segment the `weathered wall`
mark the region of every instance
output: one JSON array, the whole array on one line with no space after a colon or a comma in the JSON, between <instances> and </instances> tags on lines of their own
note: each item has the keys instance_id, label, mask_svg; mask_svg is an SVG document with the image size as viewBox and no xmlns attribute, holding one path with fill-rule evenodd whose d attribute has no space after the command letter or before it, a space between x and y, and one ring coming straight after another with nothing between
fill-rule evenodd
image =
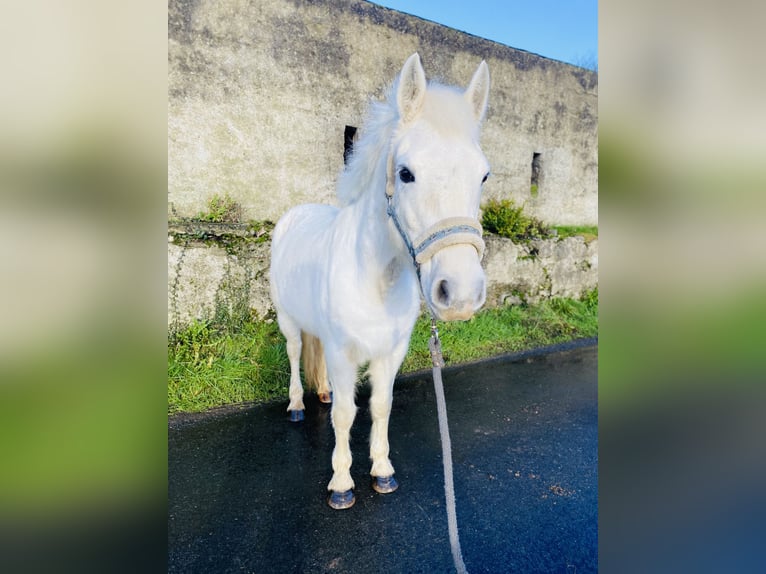
<instances>
[{"instance_id":1,"label":"weathered wall","mask_svg":"<svg viewBox=\"0 0 766 574\"><path fill-rule=\"evenodd\" d=\"M270 242L253 240L246 233L215 240L201 240L200 229L176 228L171 227L168 248L168 325L184 325L196 319L212 318L222 310L230 312L235 306L243 306L261 318L265 317L273 308L270 297L268 273L270 262Z\"/></svg>"},{"instance_id":2,"label":"weathered wall","mask_svg":"<svg viewBox=\"0 0 766 574\"><path fill-rule=\"evenodd\" d=\"M196 318L212 318L219 309L230 309L236 305L244 305L263 318L272 308L269 293L268 273L270 243L253 236L253 232L242 226L235 228L221 226L223 233L232 234L212 242L199 239L214 236L218 231L215 226L202 224L180 225L170 227L168 259L168 325L183 325ZM561 239L532 240L528 245L515 245L509 239L487 235L483 265L487 274L487 308L505 304L534 303L549 297L578 297L598 286L598 241L587 242L581 237Z\"/></svg>"},{"instance_id":3,"label":"weathered wall","mask_svg":"<svg viewBox=\"0 0 766 574\"><path fill-rule=\"evenodd\" d=\"M540 57L359 0L169 0L168 217L189 217L203 210L211 195L228 193L243 206L245 219L275 220L292 205L307 202L334 202L334 181L342 166L344 127L360 126L369 99L382 97L384 86L391 81L409 54L419 51L428 76L464 86L481 58L488 62L492 78L489 111L483 134L483 149L491 162L493 176L486 185L486 197L514 197L530 213L552 224L597 224L597 73ZM532 153L540 153L541 170L537 196L530 191Z\"/></svg>"}]
</instances>

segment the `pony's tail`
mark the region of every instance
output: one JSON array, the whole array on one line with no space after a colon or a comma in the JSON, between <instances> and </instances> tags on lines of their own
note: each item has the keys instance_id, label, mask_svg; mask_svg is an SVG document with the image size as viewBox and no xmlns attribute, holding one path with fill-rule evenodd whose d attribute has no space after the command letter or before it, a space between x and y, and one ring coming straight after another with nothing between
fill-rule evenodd
<instances>
[{"instance_id":1,"label":"pony's tail","mask_svg":"<svg viewBox=\"0 0 766 574\"><path fill-rule=\"evenodd\" d=\"M305 332L301 332L302 342L302 356L305 382L307 387L316 390L320 401L324 403L330 403L332 399L330 390L323 346L320 339Z\"/></svg>"}]
</instances>

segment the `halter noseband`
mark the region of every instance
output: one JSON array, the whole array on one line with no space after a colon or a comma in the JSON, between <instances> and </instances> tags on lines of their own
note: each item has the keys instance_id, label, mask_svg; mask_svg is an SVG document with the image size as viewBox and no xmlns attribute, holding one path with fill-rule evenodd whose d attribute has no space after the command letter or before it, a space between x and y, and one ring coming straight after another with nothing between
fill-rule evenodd
<instances>
[{"instance_id":1,"label":"halter noseband","mask_svg":"<svg viewBox=\"0 0 766 574\"><path fill-rule=\"evenodd\" d=\"M483 256L485 244L482 238L482 228L477 220L467 217L452 217L441 220L424 231L412 243L404 230L393 206L394 182L393 153L388 156L388 169L386 186L387 208L387 213L402 238L411 257L420 283L420 266L434 256L438 251L449 246L459 244L470 244L477 250L480 261Z\"/></svg>"}]
</instances>

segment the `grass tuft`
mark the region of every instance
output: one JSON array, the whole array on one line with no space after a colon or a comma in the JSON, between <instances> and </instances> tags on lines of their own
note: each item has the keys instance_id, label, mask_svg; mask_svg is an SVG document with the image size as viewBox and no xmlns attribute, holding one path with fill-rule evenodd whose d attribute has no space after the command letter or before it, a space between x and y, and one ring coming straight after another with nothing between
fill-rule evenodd
<instances>
[{"instance_id":1,"label":"grass tuft","mask_svg":"<svg viewBox=\"0 0 766 574\"><path fill-rule=\"evenodd\" d=\"M218 223L236 223L240 221L242 216L242 206L238 203L227 194L222 196L215 193L208 201L207 206L207 210L198 214L195 219L199 221Z\"/></svg>"},{"instance_id":2,"label":"grass tuft","mask_svg":"<svg viewBox=\"0 0 766 574\"><path fill-rule=\"evenodd\" d=\"M482 224L485 231L509 238L517 243L532 239L549 237L550 232L542 222L530 216L524 215L522 206L516 206L512 199L498 200L489 200L483 207Z\"/></svg>"}]
</instances>

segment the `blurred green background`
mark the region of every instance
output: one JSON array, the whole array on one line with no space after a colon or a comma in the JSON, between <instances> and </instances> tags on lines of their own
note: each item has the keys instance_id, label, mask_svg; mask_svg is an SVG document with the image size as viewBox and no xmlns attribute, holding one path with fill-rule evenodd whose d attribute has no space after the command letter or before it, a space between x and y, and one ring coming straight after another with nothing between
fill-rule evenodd
<instances>
[{"instance_id":1,"label":"blurred green background","mask_svg":"<svg viewBox=\"0 0 766 574\"><path fill-rule=\"evenodd\" d=\"M32 571L29 560L50 561L58 572L111 571L116 562L135 572L165 566L166 474L166 111L167 5L82 1L63 3L35 0L11 6L0 24L0 59L5 76L0 94L0 311L0 548L11 571ZM764 342L766 140L764 6L750 3L632 2L621 0L600 5L599 101L600 177L599 345L601 569L606 572L753 571L764 528Z\"/></svg>"}]
</instances>

